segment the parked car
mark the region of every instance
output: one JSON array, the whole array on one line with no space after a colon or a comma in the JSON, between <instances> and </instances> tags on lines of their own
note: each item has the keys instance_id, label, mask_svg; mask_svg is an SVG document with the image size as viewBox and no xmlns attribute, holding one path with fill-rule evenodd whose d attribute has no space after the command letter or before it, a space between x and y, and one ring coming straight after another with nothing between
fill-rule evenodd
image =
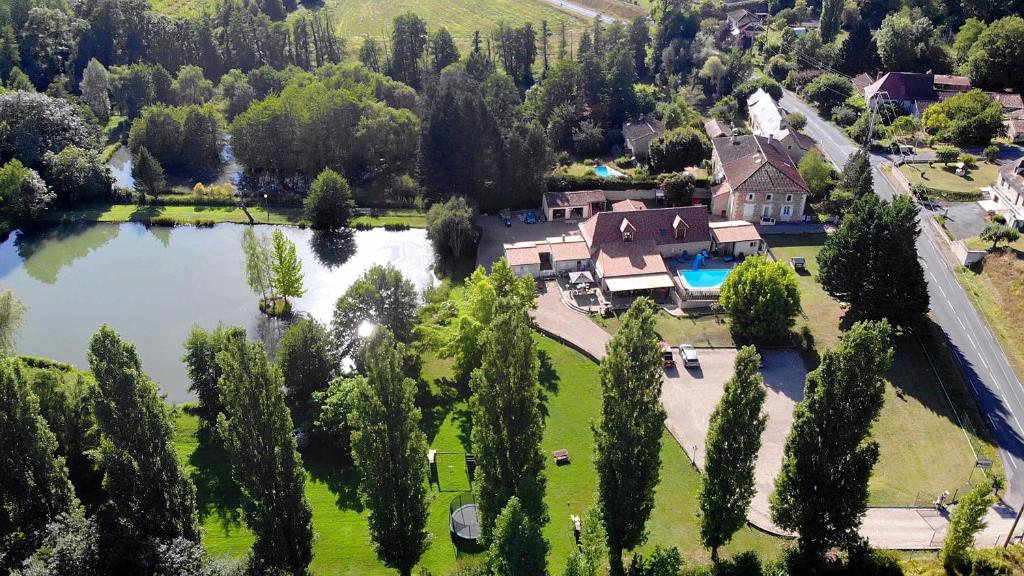
<instances>
[{"instance_id":1,"label":"parked car","mask_svg":"<svg viewBox=\"0 0 1024 576\"><path fill-rule=\"evenodd\" d=\"M679 347L681 357L682 357L684 366L689 367L700 367L697 351L693 345L687 344L681 344Z\"/></svg>"},{"instance_id":2,"label":"parked car","mask_svg":"<svg viewBox=\"0 0 1024 576\"><path fill-rule=\"evenodd\" d=\"M668 343L662 341L661 345L662 351L663 364L666 368L675 366L675 362L671 347Z\"/></svg>"},{"instance_id":3,"label":"parked car","mask_svg":"<svg viewBox=\"0 0 1024 576\"><path fill-rule=\"evenodd\" d=\"M528 224L536 224L538 220L535 212L532 210L526 213L525 222Z\"/></svg>"},{"instance_id":4,"label":"parked car","mask_svg":"<svg viewBox=\"0 0 1024 576\"><path fill-rule=\"evenodd\" d=\"M511 219L506 217L506 218L503 219L505 227L510 227L512 226L512 222Z\"/></svg>"}]
</instances>

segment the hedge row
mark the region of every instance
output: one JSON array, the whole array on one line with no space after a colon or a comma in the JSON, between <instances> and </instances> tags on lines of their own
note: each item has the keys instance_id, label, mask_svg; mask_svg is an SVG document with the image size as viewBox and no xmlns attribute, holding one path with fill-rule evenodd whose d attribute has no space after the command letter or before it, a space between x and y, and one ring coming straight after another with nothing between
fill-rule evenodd
<instances>
[{"instance_id":1,"label":"hedge row","mask_svg":"<svg viewBox=\"0 0 1024 576\"><path fill-rule=\"evenodd\" d=\"M605 178L597 176L581 176L561 174L549 175L546 179L546 187L548 191L606 190L646 190L655 189L659 187L656 179L650 178L645 179L627 178ZM710 184L708 178L696 179L694 185L698 188L708 188Z\"/></svg>"},{"instance_id":2,"label":"hedge row","mask_svg":"<svg viewBox=\"0 0 1024 576\"><path fill-rule=\"evenodd\" d=\"M928 196L933 199L939 199L951 202L969 202L981 200L984 197L980 190L966 191L953 191L926 187L928 191Z\"/></svg>"}]
</instances>

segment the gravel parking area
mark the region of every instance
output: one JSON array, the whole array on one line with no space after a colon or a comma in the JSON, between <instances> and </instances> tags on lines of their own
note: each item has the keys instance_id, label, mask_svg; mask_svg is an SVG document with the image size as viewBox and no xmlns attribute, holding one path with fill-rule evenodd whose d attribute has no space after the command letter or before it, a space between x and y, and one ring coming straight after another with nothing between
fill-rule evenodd
<instances>
[{"instance_id":1,"label":"gravel parking area","mask_svg":"<svg viewBox=\"0 0 1024 576\"><path fill-rule=\"evenodd\" d=\"M677 368L666 370L662 394L662 400L668 416L666 426L699 468L703 468L705 460L705 442L711 414L723 394L725 382L732 376L737 349L698 349L701 368L684 368L677 354ZM762 352L762 373L767 391L765 406L768 421L758 458L755 475L758 490L752 503L749 518L759 525L763 522L770 524L768 498L774 488L774 480L781 469L784 452L784 445L793 421L793 407L802 399L805 378L807 372L801 357L794 350L771 350Z\"/></svg>"},{"instance_id":2,"label":"gravel parking area","mask_svg":"<svg viewBox=\"0 0 1024 576\"><path fill-rule=\"evenodd\" d=\"M549 237L578 233L578 223L568 224L564 221L537 222L536 224L527 224L517 219L513 213L512 227L506 227L501 217L497 215L481 215L478 221L482 229L477 252L477 265L489 270L492 263L500 259L504 255L503 244L512 243L527 241L539 241Z\"/></svg>"}]
</instances>

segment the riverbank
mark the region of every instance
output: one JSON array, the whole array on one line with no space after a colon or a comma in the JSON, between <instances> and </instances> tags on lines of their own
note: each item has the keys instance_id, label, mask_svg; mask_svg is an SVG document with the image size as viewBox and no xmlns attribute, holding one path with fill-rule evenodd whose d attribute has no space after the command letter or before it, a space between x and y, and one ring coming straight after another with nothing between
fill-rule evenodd
<instances>
[{"instance_id":1,"label":"riverbank","mask_svg":"<svg viewBox=\"0 0 1024 576\"><path fill-rule=\"evenodd\" d=\"M44 220L55 223L88 223L95 222L116 223L137 222L147 224L158 218L162 221L186 225L228 223L248 224L250 220L245 211L235 206L164 206L129 204L104 204L68 210L58 210L47 213ZM354 227L406 226L412 228L426 228L425 214L412 209L377 210L357 217L351 222ZM303 226L308 225L301 208L273 208L249 207L248 211L255 223L264 224Z\"/></svg>"}]
</instances>

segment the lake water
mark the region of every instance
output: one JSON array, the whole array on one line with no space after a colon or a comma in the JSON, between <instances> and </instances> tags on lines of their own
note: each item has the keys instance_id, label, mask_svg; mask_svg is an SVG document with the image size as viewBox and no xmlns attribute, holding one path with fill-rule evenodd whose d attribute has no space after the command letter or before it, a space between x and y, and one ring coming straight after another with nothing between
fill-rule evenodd
<instances>
[{"instance_id":1,"label":"lake water","mask_svg":"<svg viewBox=\"0 0 1024 576\"><path fill-rule=\"evenodd\" d=\"M127 145L122 145L111 156L107 163L114 181L114 186L119 188L133 189L135 180L132 176L132 155ZM221 156L223 163L216 179L212 182L203 182L207 184L218 184L231 183L237 185L241 177L243 170L242 166L235 160L229 138L222 151ZM195 185L194 181L188 182L174 182L178 184L184 184Z\"/></svg>"},{"instance_id":2,"label":"lake water","mask_svg":"<svg viewBox=\"0 0 1024 576\"><path fill-rule=\"evenodd\" d=\"M245 226L226 224L204 229L191 227L161 228L130 224L63 225L32 234L16 233L0 246L0 289L12 289L28 308L18 339L18 351L87 367L86 348L89 339L104 322L138 347L146 373L160 384L172 403L191 399L182 358L184 340L194 324L210 330L219 324L246 326L251 338L260 339L272 348L287 324L264 317L258 310L258 298L250 292L244 278L244 259L240 245ZM336 300L366 269L376 264L393 264L421 290L432 283L433 252L424 230L388 231L381 229L354 232L347 236L330 236L285 226L282 231L296 244L305 276L306 294L292 303L295 311L329 323ZM261 225L256 232L269 234L273 228Z\"/></svg>"}]
</instances>

